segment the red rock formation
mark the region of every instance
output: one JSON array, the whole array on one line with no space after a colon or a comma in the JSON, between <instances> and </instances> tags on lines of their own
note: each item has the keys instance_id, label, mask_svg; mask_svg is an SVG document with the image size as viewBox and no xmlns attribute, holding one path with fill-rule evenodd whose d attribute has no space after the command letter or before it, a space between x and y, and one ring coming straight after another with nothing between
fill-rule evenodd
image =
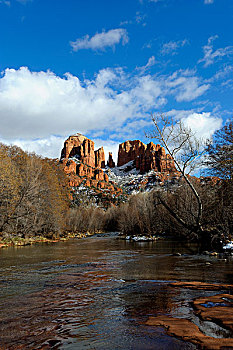
<instances>
[{"instance_id":1,"label":"red rock formation","mask_svg":"<svg viewBox=\"0 0 233 350\"><path fill-rule=\"evenodd\" d=\"M63 162L64 166L65 164L64 169L65 173L69 174L74 173L72 174L76 174L76 168L77 164L73 161L71 160L66 161L68 162Z\"/></svg>"},{"instance_id":2,"label":"red rock formation","mask_svg":"<svg viewBox=\"0 0 233 350\"><path fill-rule=\"evenodd\" d=\"M96 152L95 150L95 167L101 168L105 168L105 155L103 147L99 148Z\"/></svg>"},{"instance_id":3,"label":"red rock formation","mask_svg":"<svg viewBox=\"0 0 233 350\"><path fill-rule=\"evenodd\" d=\"M135 141L127 141L119 145L118 156L118 167L123 165L127 163L132 160L136 160L136 158L145 153L146 145L142 143L142 142L138 140L133 140Z\"/></svg>"},{"instance_id":4,"label":"red rock formation","mask_svg":"<svg viewBox=\"0 0 233 350\"><path fill-rule=\"evenodd\" d=\"M102 197L107 196L107 194L111 194L114 198L122 194L122 189L118 188L112 184L109 180L108 176L101 168L105 168L105 158L104 151L103 147L94 152L94 142L90 140L84 136L80 134L76 134L71 136L65 141L64 146L62 150L61 157L61 161L64 166L64 170L69 177L69 185L73 188L77 187L83 183L86 187L93 187L96 193L102 193Z\"/></svg>"},{"instance_id":5,"label":"red rock formation","mask_svg":"<svg viewBox=\"0 0 233 350\"><path fill-rule=\"evenodd\" d=\"M115 166L115 162L113 161L112 152L109 152L109 158L107 162L108 167L110 168L114 168Z\"/></svg>"},{"instance_id":6,"label":"red rock formation","mask_svg":"<svg viewBox=\"0 0 233 350\"><path fill-rule=\"evenodd\" d=\"M166 155L164 148L159 145L156 145L152 142L146 145L137 139L133 141L127 141L119 145L118 158L118 166L122 166L130 161L134 161L137 170L140 170L140 173L144 173L149 171L153 169L158 172L176 172L176 170L173 159L168 155Z\"/></svg>"},{"instance_id":7,"label":"red rock formation","mask_svg":"<svg viewBox=\"0 0 233 350\"><path fill-rule=\"evenodd\" d=\"M65 141L64 146L64 147L61 154L61 158L70 158L74 157L84 163L90 166L95 167L95 157L94 146L94 142L89 139L81 134L77 133L77 134L71 136Z\"/></svg>"}]
</instances>

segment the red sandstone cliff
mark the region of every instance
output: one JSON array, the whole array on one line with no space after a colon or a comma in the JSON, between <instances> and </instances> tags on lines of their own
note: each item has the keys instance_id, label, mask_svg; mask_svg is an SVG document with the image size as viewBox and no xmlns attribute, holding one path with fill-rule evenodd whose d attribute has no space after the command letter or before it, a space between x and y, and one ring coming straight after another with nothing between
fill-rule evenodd
<instances>
[{"instance_id":1,"label":"red sandstone cliff","mask_svg":"<svg viewBox=\"0 0 233 350\"><path fill-rule=\"evenodd\" d=\"M105 167L105 156L103 147L94 152L94 142L81 134L77 133L77 134L71 136L65 141L64 146L61 153L61 161L64 166L64 170L69 177L69 183L71 187L76 187L82 184L86 186L95 188L95 192L105 190L115 196L121 195L122 189L115 187L113 183L109 181L108 175L101 169Z\"/></svg>"},{"instance_id":2,"label":"red sandstone cliff","mask_svg":"<svg viewBox=\"0 0 233 350\"><path fill-rule=\"evenodd\" d=\"M87 138L81 134L77 133L77 134L71 136L65 141L64 146L62 150L61 157L62 159L66 159L74 157L78 159L80 161L90 166L95 167L95 157L94 146L94 142Z\"/></svg>"},{"instance_id":3,"label":"red sandstone cliff","mask_svg":"<svg viewBox=\"0 0 233 350\"><path fill-rule=\"evenodd\" d=\"M122 166L130 161L135 161L135 166L138 171L139 169L142 174L149 171L153 169L158 172L167 173L177 172L175 167L174 162L170 155L166 154L165 149L159 145L155 145L152 141L147 145L138 140L132 141L127 141L119 145L118 158L118 166Z\"/></svg>"},{"instance_id":4,"label":"red sandstone cliff","mask_svg":"<svg viewBox=\"0 0 233 350\"><path fill-rule=\"evenodd\" d=\"M113 161L112 152L109 152L109 158L107 164L109 168L114 168L115 166L115 162Z\"/></svg>"},{"instance_id":5,"label":"red sandstone cliff","mask_svg":"<svg viewBox=\"0 0 233 350\"><path fill-rule=\"evenodd\" d=\"M101 168L105 168L105 156L103 147L99 148L96 152L95 150L95 167Z\"/></svg>"},{"instance_id":6,"label":"red sandstone cliff","mask_svg":"<svg viewBox=\"0 0 233 350\"><path fill-rule=\"evenodd\" d=\"M115 199L122 194L122 189L116 186L113 181L109 181L109 176L102 170L105 166L105 156L103 146L95 151L94 148L94 142L81 134L78 133L71 136L65 141L63 149L61 153L61 161L64 167L64 170L69 177L69 183L72 188L78 187L82 184L85 187L91 187L95 193L100 194L104 197L110 196L113 199L109 199L110 202ZM165 152L164 148L151 142L147 145L138 140L127 141L119 145L118 158L118 166L121 166L133 160L132 166L139 170L141 174L145 174L146 177L140 178L138 186L140 188L154 181L146 173L151 170L157 171L156 177L160 179L161 184L169 178L173 178L179 175L175 167L173 159ZM112 153L109 153L109 158L107 164L109 168L114 168L115 164L112 157ZM113 180L122 183L119 179L113 177Z\"/></svg>"},{"instance_id":7,"label":"red sandstone cliff","mask_svg":"<svg viewBox=\"0 0 233 350\"><path fill-rule=\"evenodd\" d=\"M75 158L81 162L94 168L94 167L101 168L105 168L105 156L103 147L95 151L94 150L94 142L81 134L78 133L71 136L65 141L64 146L61 153L61 159L67 158Z\"/></svg>"}]
</instances>

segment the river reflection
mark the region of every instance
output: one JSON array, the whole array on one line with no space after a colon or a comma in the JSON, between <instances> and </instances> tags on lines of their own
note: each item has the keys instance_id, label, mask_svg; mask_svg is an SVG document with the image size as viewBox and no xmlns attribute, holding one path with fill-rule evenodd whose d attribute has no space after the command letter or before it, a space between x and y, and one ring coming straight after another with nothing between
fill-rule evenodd
<instances>
[{"instance_id":1,"label":"river reflection","mask_svg":"<svg viewBox=\"0 0 233 350\"><path fill-rule=\"evenodd\" d=\"M51 245L42 245L19 248L10 248L0 251L0 339L1 349L195 349L195 346L166 335L163 329L143 325L148 317L164 314L193 317L188 303L195 295L196 291L182 291L168 287L168 281L178 280L232 283L232 262L223 262L213 258L189 254L194 247L183 248L177 243L166 241L159 241L151 243L132 243L117 239L115 234L96 236L81 240L72 240ZM183 253L182 258L171 255L178 251ZM206 261L212 264L207 266Z\"/></svg>"}]
</instances>

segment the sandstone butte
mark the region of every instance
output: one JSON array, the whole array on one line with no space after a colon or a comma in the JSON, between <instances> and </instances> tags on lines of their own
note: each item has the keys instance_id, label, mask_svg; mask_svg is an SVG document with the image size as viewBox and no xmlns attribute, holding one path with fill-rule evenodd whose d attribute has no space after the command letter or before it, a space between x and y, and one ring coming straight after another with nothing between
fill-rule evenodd
<instances>
[{"instance_id":1,"label":"sandstone butte","mask_svg":"<svg viewBox=\"0 0 233 350\"><path fill-rule=\"evenodd\" d=\"M74 188L82 184L88 187L94 188L97 193L104 192L116 196L122 195L122 189L118 188L112 181L109 181L108 175L104 172L105 164L105 155L103 147L99 148L98 150L94 150L94 142L83 135L78 133L68 137L64 144L61 154L61 161L64 167L64 170L69 177L69 185ZM174 162L171 156L166 154L164 148L151 142L147 145L138 140L127 141L120 144L118 154L118 166L121 166L133 160L133 166L143 174L151 170L155 170L162 177L172 176L177 175L177 171L175 167ZM115 163L113 160L112 154L110 151L107 166L110 168L115 168Z\"/></svg>"},{"instance_id":2,"label":"sandstone butte","mask_svg":"<svg viewBox=\"0 0 233 350\"><path fill-rule=\"evenodd\" d=\"M63 164L65 173L69 176L69 183L70 187L75 188L82 184L87 187L91 187L95 189L95 193L103 193L105 190L105 196L109 195L109 194L117 196L122 194L122 189L118 188L114 183L109 181L108 175L102 170L105 168L105 156L103 147L102 147L95 151L94 148L94 142L81 134L77 132L77 134L72 135L64 142L64 146L61 153L61 160L60 160Z\"/></svg>"},{"instance_id":3,"label":"sandstone butte","mask_svg":"<svg viewBox=\"0 0 233 350\"><path fill-rule=\"evenodd\" d=\"M119 145L118 158L118 164L117 162L118 167L122 166L130 161L135 161L135 166L137 170L140 170L140 173L143 174L151 170L154 170L160 173L173 173L177 171L175 167L174 160L170 155L166 154L165 149L158 144L156 145L152 142L148 143L147 145L143 143L139 140L135 140L133 141L128 141L124 142Z\"/></svg>"}]
</instances>

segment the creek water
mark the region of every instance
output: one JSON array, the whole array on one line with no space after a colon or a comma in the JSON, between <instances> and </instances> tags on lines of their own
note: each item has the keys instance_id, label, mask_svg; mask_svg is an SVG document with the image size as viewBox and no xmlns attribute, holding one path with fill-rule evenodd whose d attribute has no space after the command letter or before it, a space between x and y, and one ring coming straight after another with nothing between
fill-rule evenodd
<instances>
[{"instance_id":1,"label":"creek water","mask_svg":"<svg viewBox=\"0 0 233 350\"><path fill-rule=\"evenodd\" d=\"M167 335L163 328L144 325L149 316L168 315L188 318L200 326L206 334L217 337L228 336L223 330L210 323L201 323L193 313L189 302L200 295L211 295L217 293L174 288L169 287L169 281L197 281L233 284L233 260L225 261L212 257L195 254L195 248L191 245L184 247L179 243L169 240L160 240L153 242L130 242L118 239L116 232L108 234L98 235L80 240L74 239L49 245L43 244L18 248L9 248L0 250L0 349L143 349L197 349L194 345ZM173 256L177 252L181 252L183 256Z\"/></svg>"}]
</instances>

